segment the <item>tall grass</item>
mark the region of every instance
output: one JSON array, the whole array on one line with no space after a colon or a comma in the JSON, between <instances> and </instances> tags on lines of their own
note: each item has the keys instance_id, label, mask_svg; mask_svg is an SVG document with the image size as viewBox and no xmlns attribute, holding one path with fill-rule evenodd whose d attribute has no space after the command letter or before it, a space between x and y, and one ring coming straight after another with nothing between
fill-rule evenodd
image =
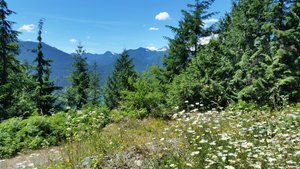
<instances>
[{"instance_id":1,"label":"tall grass","mask_svg":"<svg viewBox=\"0 0 300 169\"><path fill-rule=\"evenodd\" d=\"M51 167L58 168L155 168L228 168L300 168L300 105L286 108L280 111L275 111L271 112L256 110L251 111L215 110L201 112L197 111L203 106L197 102L190 111L182 111L174 114L172 121L164 121L160 119L148 119L142 120L128 119L112 124L101 130L94 131L90 134L80 134L72 138L70 142L63 148L62 153L63 161L54 163Z\"/></svg>"}]
</instances>

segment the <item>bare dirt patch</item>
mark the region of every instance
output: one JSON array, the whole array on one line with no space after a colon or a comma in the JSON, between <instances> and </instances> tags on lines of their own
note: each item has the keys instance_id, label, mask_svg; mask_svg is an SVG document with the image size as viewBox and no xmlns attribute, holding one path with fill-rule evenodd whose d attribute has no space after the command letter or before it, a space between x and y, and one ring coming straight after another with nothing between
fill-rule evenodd
<instances>
[{"instance_id":1,"label":"bare dirt patch","mask_svg":"<svg viewBox=\"0 0 300 169\"><path fill-rule=\"evenodd\" d=\"M0 162L0 168L3 169L27 169L42 168L46 168L47 164L49 164L60 160L60 148L58 147L53 147L51 148L45 149L32 151L28 151L10 159L1 159Z\"/></svg>"}]
</instances>

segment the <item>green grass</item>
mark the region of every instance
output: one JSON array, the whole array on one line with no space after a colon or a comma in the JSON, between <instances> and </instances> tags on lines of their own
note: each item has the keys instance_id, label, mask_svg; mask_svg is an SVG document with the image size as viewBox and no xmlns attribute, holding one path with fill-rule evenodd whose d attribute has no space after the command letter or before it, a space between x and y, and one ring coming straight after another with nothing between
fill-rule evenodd
<instances>
[{"instance_id":1,"label":"green grass","mask_svg":"<svg viewBox=\"0 0 300 169\"><path fill-rule=\"evenodd\" d=\"M97 130L90 133L82 133L70 138L70 142L63 147L62 152L62 161L56 162L49 168L87 168L88 164L93 168L198 168L270 168L299 168L300 160L300 105L287 107L279 111L274 111L270 112L257 110L249 111L234 111L230 110L222 111L209 111L200 113L195 110L190 110L193 112L181 112L174 114L172 121L166 121L159 119L149 118L144 120L128 119L111 124L106 127L102 130Z\"/></svg>"}]
</instances>

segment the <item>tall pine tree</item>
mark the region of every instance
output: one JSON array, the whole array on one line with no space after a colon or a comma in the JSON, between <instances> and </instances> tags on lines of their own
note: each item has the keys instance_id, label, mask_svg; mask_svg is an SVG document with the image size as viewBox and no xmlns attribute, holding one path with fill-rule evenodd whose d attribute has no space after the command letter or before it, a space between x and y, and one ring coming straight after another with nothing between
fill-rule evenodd
<instances>
[{"instance_id":1,"label":"tall pine tree","mask_svg":"<svg viewBox=\"0 0 300 169\"><path fill-rule=\"evenodd\" d=\"M121 97L121 91L124 90L133 90L133 86L129 83L128 79L131 78L135 78L137 74L136 73L133 69L134 69L133 61L129 57L126 50L125 49L117 60L114 66L113 74L109 76L108 79L104 92L104 99L106 106L110 108L110 109L117 108L119 104Z\"/></svg>"},{"instance_id":2,"label":"tall pine tree","mask_svg":"<svg viewBox=\"0 0 300 169\"><path fill-rule=\"evenodd\" d=\"M199 2L199 0L195 0L195 4L188 4L189 11L182 10L183 18L179 23L179 27L167 26L169 28L175 33L175 37L173 39L167 38L169 41L169 51L168 55L164 58L163 62L165 67L165 74L167 81L172 81L174 75L178 75L181 71L185 69L191 58L195 57L197 53L200 49L202 45L200 44L199 39L208 35L204 28L205 25L204 20L208 19L216 13L208 13L207 11L210 6L215 0L206 0Z\"/></svg>"},{"instance_id":3,"label":"tall pine tree","mask_svg":"<svg viewBox=\"0 0 300 169\"><path fill-rule=\"evenodd\" d=\"M92 68L92 70L90 70L89 75L90 80L89 87L89 102L94 106L96 106L100 104L101 89L100 84L100 74L98 72L97 68L97 64L98 63L94 62Z\"/></svg>"},{"instance_id":4,"label":"tall pine tree","mask_svg":"<svg viewBox=\"0 0 300 169\"><path fill-rule=\"evenodd\" d=\"M272 33L271 42L271 53L273 61L269 68L270 73L272 77L274 83L271 92L271 97L274 102L274 106L278 105L282 105L282 101L286 100L290 102L295 102L299 101L300 90L299 89L299 82L300 76L299 71L300 51L299 41L300 37L299 30L299 16L300 2L295 1L291 0L274 0L273 4L271 8L271 21L270 25Z\"/></svg>"},{"instance_id":5,"label":"tall pine tree","mask_svg":"<svg viewBox=\"0 0 300 169\"><path fill-rule=\"evenodd\" d=\"M12 77L20 72L20 65L16 59L16 55L18 55L18 45L17 40L18 32L12 29L13 22L6 19L15 12L11 11L13 10L8 9L7 4L4 0L0 0L0 94L0 120L8 118L9 116L10 109L14 102L15 97L14 92L15 87L14 86L14 80Z\"/></svg>"},{"instance_id":6,"label":"tall pine tree","mask_svg":"<svg viewBox=\"0 0 300 169\"><path fill-rule=\"evenodd\" d=\"M88 102L89 88L90 80L88 72L88 65L84 56L85 50L84 50L82 45L80 43L77 48L76 53L74 56L73 67L74 71L70 74L69 79L71 83L71 87L67 88L66 95L65 94L67 101L68 106L73 107L79 109L85 104Z\"/></svg>"},{"instance_id":7,"label":"tall pine tree","mask_svg":"<svg viewBox=\"0 0 300 169\"><path fill-rule=\"evenodd\" d=\"M50 74L51 60L45 58L43 54L42 47L43 49L42 38L42 33L44 21L43 19L40 19L38 26L39 31L38 32L38 38L37 36L38 43L36 51L37 52L37 56L35 60L33 61L37 64L35 67L35 72L33 76L34 80L36 81L35 100L40 113L43 115L46 114L50 114L50 110L54 108L54 104L56 99L53 94L55 90L59 89L58 87L54 85L54 82L50 80Z\"/></svg>"},{"instance_id":8,"label":"tall pine tree","mask_svg":"<svg viewBox=\"0 0 300 169\"><path fill-rule=\"evenodd\" d=\"M235 5L235 9L232 14L234 23L231 23L232 28L237 32L230 32L229 37L232 38L237 38L239 34L243 35L239 39L239 44L234 44L234 39L227 44L232 47L231 50L234 51L234 56L232 60L233 67L235 68L235 73L231 82L231 87L234 92L234 100L253 102L257 104L264 105L268 97L268 89L269 83L265 78L268 65L271 64L271 58L268 56L270 47L269 46L270 40L269 38L271 34L268 27L268 11L271 4L270 0L254 0L252 1L244 0Z\"/></svg>"}]
</instances>

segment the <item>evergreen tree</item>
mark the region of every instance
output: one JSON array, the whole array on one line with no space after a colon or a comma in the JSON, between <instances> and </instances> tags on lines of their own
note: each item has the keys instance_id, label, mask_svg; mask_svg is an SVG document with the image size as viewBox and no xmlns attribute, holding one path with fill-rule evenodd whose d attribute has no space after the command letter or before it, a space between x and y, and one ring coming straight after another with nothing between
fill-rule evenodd
<instances>
[{"instance_id":1,"label":"evergreen tree","mask_svg":"<svg viewBox=\"0 0 300 169\"><path fill-rule=\"evenodd\" d=\"M165 95L166 89L165 85L161 84L161 82L158 78L160 75L160 69L157 65L153 65L147 70L142 73L138 78L130 80L130 84L132 84L134 90L123 90L122 95L121 110L127 113L129 113L133 116L139 118L143 118L148 115L155 116L163 116L163 110L165 103Z\"/></svg>"},{"instance_id":2,"label":"evergreen tree","mask_svg":"<svg viewBox=\"0 0 300 169\"><path fill-rule=\"evenodd\" d=\"M37 110L36 103L34 99L36 86L36 82L34 80L32 76L32 66L30 65L26 62L22 62L21 64L20 71L18 74L14 74L12 75L12 79L14 79L14 94L15 98L9 110L9 113L10 117L21 117L25 118L29 116L34 112Z\"/></svg>"},{"instance_id":3,"label":"evergreen tree","mask_svg":"<svg viewBox=\"0 0 300 169\"><path fill-rule=\"evenodd\" d=\"M187 68L179 75L175 77L169 88L167 100L170 107L179 106L180 110L190 106L185 103L186 100L193 104L198 103L204 104L207 109L211 108L222 107L227 106L230 101L229 92L227 91L228 79L231 76L228 76L228 72L230 72L231 67L229 61L223 55L221 47L221 41L217 40L212 40L208 45L201 50L195 58L193 58L191 62Z\"/></svg>"},{"instance_id":4,"label":"evergreen tree","mask_svg":"<svg viewBox=\"0 0 300 169\"><path fill-rule=\"evenodd\" d=\"M163 62L165 67L166 72L165 75L169 82L172 80L174 75L178 75L181 71L185 69L191 58L195 57L197 53L200 49L201 45L199 41L201 37L208 36L207 31L203 30L205 25L204 21L216 13L207 13L208 8L215 0L206 0L199 2L199 0L196 0L195 4L188 4L188 7L192 9L190 11L182 10L183 20L179 21L179 27L166 26L171 29L175 34L174 39L168 38L169 42L169 51L168 55L164 58Z\"/></svg>"},{"instance_id":5,"label":"evergreen tree","mask_svg":"<svg viewBox=\"0 0 300 169\"><path fill-rule=\"evenodd\" d=\"M37 55L36 59L33 61L37 64L35 67L35 71L36 71L33 77L36 82L36 87L35 100L38 108L41 114L50 114L50 110L54 108L54 104L56 99L52 93L60 87L55 86L53 81L50 80L50 74L51 60L47 59L45 59L42 50L43 46L42 41L42 33L44 21L42 18L39 22L38 28L39 28L37 40L38 40L37 50L36 48Z\"/></svg>"},{"instance_id":6,"label":"evergreen tree","mask_svg":"<svg viewBox=\"0 0 300 169\"><path fill-rule=\"evenodd\" d=\"M299 18L300 14L299 12L300 6L299 1L285 0L274 0L271 10L271 21L270 25L272 33L271 41L271 45L272 65L269 66L270 78L273 82L273 85L270 91L274 106L278 105L282 105L282 101L286 100L290 102L295 102L299 101L300 90L299 89L299 82L300 76L299 72L300 62L300 51L299 41L300 37L299 30Z\"/></svg>"},{"instance_id":7,"label":"evergreen tree","mask_svg":"<svg viewBox=\"0 0 300 169\"><path fill-rule=\"evenodd\" d=\"M121 99L121 91L124 90L129 90L129 91L133 90L133 86L129 83L128 79L131 78L135 78L137 74L136 73L133 69L134 67L132 59L129 59L129 55L128 55L126 50L125 49L115 63L112 75L108 77L108 79L104 92L104 99L106 106L110 108L110 109L117 108Z\"/></svg>"},{"instance_id":8,"label":"evergreen tree","mask_svg":"<svg viewBox=\"0 0 300 169\"><path fill-rule=\"evenodd\" d=\"M229 38L236 38L240 34L244 35L238 39L240 44L234 45L233 41L229 43L231 50L235 50L234 59L232 60L233 67L235 67L235 72L231 81L231 87L234 93L234 100L253 102L257 104L264 105L268 97L268 88L270 82L266 80L265 75L266 77L267 67L271 64L270 51L270 38L271 33L268 24L269 19L267 14L271 4L271 0L256 0L252 1L244 0L235 5L235 9L232 14L232 18L235 23L230 23L236 32L229 32Z\"/></svg>"},{"instance_id":9,"label":"evergreen tree","mask_svg":"<svg viewBox=\"0 0 300 169\"><path fill-rule=\"evenodd\" d=\"M116 90L118 89L118 82L116 78L114 78L114 75L112 75L108 77L105 88L104 89L104 99L105 105L111 109L116 108L120 99L120 91Z\"/></svg>"},{"instance_id":10,"label":"evergreen tree","mask_svg":"<svg viewBox=\"0 0 300 169\"><path fill-rule=\"evenodd\" d=\"M74 68L73 72L70 74L69 79L71 83L71 87L67 88L66 94L67 104L72 107L77 107L75 108L79 109L85 104L88 102L88 95L90 80L88 72L87 64L86 59L84 56L85 51L84 51L83 47L80 43L77 48L76 53L74 56L73 68Z\"/></svg>"},{"instance_id":11,"label":"evergreen tree","mask_svg":"<svg viewBox=\"0 0 300 169\"><path fill-rule=\"evenodd\" d=\"M227 57L231 62L234 72L230 88L233 90L233 99L249 102L253 102L258 105L270 105L274 106L281 105L283 100L295 102L299 99L299 67L299 40L299 6L297 12L296 1L288 0L242 0L234 2L232 11L225 25L225 32L221 33L220 38L223 40Z\"/></svg>"},{"instance_id":12,"label":"evergreen tree","mask_svg":"<svg viewBox=\"0 0 300 169\"><path fill-rule=\"evenodd\" d=\"M100 74L98 72L97 68L97 64L98 63L94 62L92 68L92 69L89 74L90 81L89 88L89 100L93 106L96 106L100 104L101 89L100 86Z\"/></svg>"},{"instance_id":13,"label":"evergreen tree","mask_svg":"<svg viewBox=\"0 0 300 169\"><path fill-rule=\"evenodd\" d=\"M10 110L9 110L13 104L16 97L14 94L14 88L15 90L13 75L20 73L20 65L16 59L16 55L18 54L18 47L17 40L18 32L12 29L14 22L6 20L11 14L15 13L9 9L8 10L7 4L4 0L0 0L0 94L0 120L8 118Z\"/></svg>"}]
</instances>

